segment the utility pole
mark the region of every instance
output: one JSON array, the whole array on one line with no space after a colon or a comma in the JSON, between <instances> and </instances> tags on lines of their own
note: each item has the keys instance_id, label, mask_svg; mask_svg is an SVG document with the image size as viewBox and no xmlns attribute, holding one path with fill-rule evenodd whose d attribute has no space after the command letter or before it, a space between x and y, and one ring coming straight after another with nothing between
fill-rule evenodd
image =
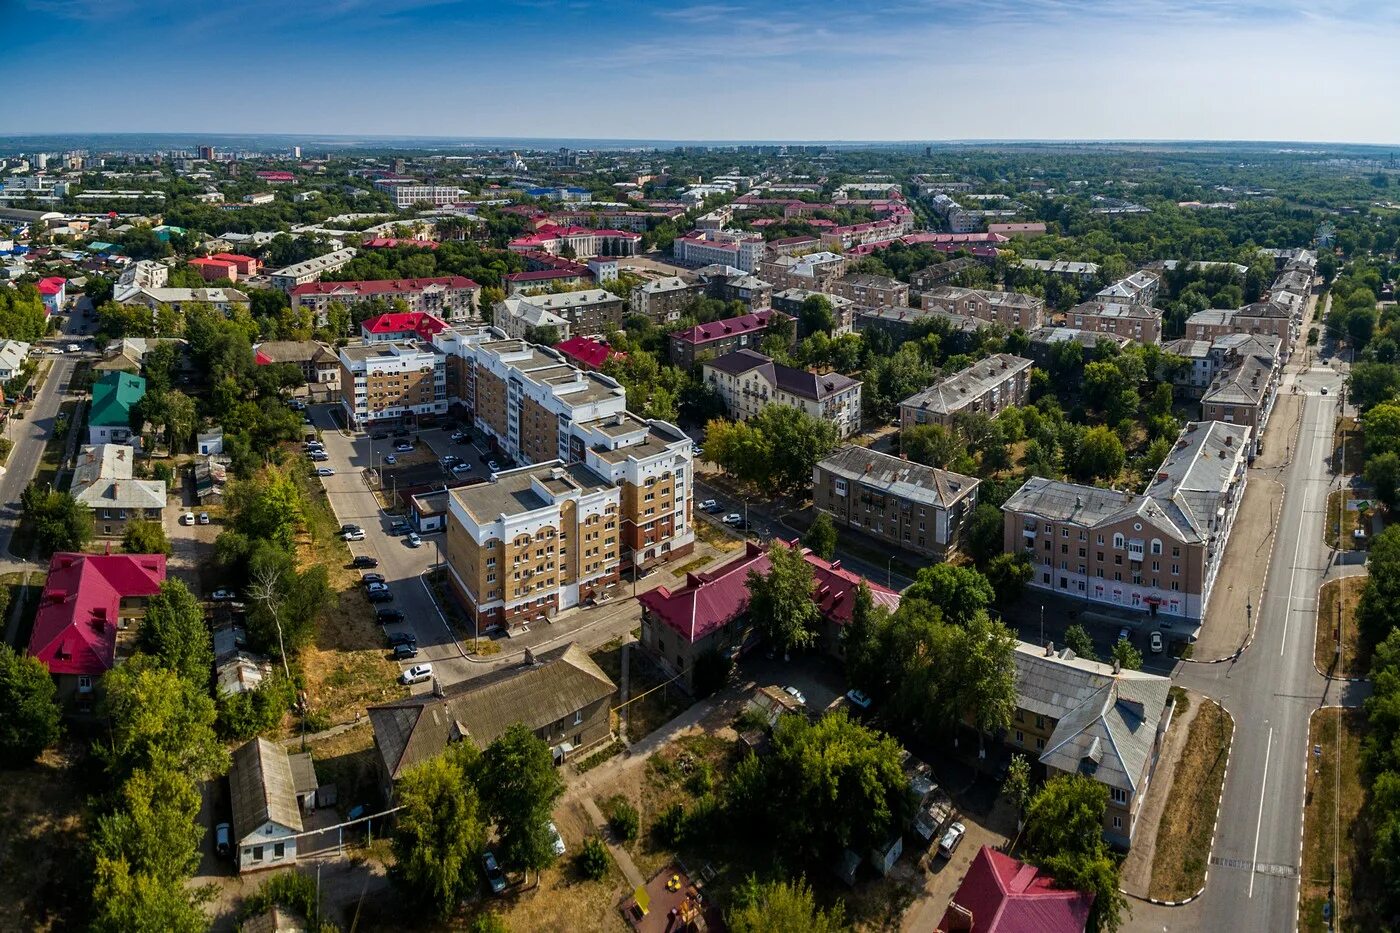
<instances>
[{"instance_id":1,"label":"utility pole","mask_svg":"<svg viewBox=\"0 0 1400 933\"><path fill-rule=\"evenodd\" d=\"M1040 642L1043 647L1045 643L1044 628L1044 605L1041 603L1040 610Z\"/></svg>"},{"instance_id":2,"label":"utility pole","mask_svg":"<svg viewBox=\"0 0 1400 933\"><path fill-rule=\"evenodd\" d=\"M892 589L892 566L893 556L892 554L887 562L887 587Z\"/></svg>"}]
</instances>

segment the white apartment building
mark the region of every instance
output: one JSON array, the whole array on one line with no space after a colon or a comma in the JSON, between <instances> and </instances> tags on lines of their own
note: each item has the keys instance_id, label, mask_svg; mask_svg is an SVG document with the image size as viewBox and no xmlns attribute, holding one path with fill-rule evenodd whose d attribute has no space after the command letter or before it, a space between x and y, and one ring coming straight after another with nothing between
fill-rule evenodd
<instances>
[{"instance_id":1,"label":"white apartment building","mask_svg":"<svg viewBox=\"0 0 1400 933\"><path fill-rule=\"evenodd\" d=\"M281 269L268 274L272 285L290 293L296 286L318 281L323 274L335 271L347 265L356 255L356 250L350 246Z\"/></svg>"},{"instance_id":2,"label":"white apartment building","mask_svg":"<svg viewBox=\"0 0 1400 933\"><path fill-rule=\"evenodd\" d=\"M720 394L731 417L737 420L749 420L770 403L799 408L814 417L834 424L841 438L849 437L859 430L861 421L861 382L839 373L817 374L776 363L770 358L753 350L741 349L704 362L702 366L702 380Z\"/></svg>"},{"instance_id":3,"label":"white apartment building","mask_svg":"<svg viewBox=\"0 0 1400 933\"><path fill-rule=\"evenodd\" d=\"M672 248L673 256L681 262L705 265L718 263L735 267L745 272L755 272L766 253L766 245L762 235L744 232L713 229L699 229L673 241Z\"/></svg>"},{"instance_id":4,"label":"white apartment building","mask_svg":"<svg viewBox=\"0 0 1400 933\"><path fill-rule=\"evenodd\" d=\"M459 187L418 184L400 184L389 181L375 181L374 188L391 196L397 208L404 209L423 203L435 206L446 206L458 203L464 199L466 192Z\"/></svg>"},{"instance_id":5,"label":"white apartment building","mask_svg":"<svg viewBox=\"0 0 1400 933\"><path fill-rule=\"evenodd\" d=\"M428 342L406 341L352 345L340 349L340 378L341 400L348 424L353 428L364 428L375 423L428 414L444 414L448 406L445 357Z\"/></svg>"}]
</instances>

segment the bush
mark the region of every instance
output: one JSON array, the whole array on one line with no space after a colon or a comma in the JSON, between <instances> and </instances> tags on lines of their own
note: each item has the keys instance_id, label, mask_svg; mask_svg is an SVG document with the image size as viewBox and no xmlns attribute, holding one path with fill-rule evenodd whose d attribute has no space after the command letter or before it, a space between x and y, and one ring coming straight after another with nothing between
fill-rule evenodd
<instances>
[{"instance_id":1,"label":"bush","mask_svg":"<svg viewBox=\"0 0 1400 933\"><path fill-rule=\"evenodd\" d=\"M708 762L702 762L697 763L686 781L686 788L694 797L699 797L712 791L715 781L713 769Z\"/></svg>"},{"instance_id":2,"label":"bush","mask_svg":"<svg viewBox=\"0 0 1400 933\"><path fill-rule=\"evenodd\" d=\"M319 906L317 898L317 882L312 876L293 871L276 875L270 878L254 893L245 900L240 911L243 920L264 912L275 905L280 906L301 915L307 921L309 929L316 930L319 925Z\"/></svg>"},{"instance_id":3,"label":"bush","mask_svg":"<svg viewBox=\"0 0 1400 933\"><path fill-rule=\"evenodd\" d=\"M640 818L636 807L624 798L619 797L612 804L609 815L609 824L619 839L629 842L634 841L638 836L640 825Z\"/></svg>"},{"instance_id":4,"label":"bush","mask_svg":"<svg viewBox=\"0 0 1400 933\"><path fill-rule=\"evenodd\" d=\"M576 863L579 873L584 877L591 880L599 880L607 874L610 860L610 855L605 844L596 836L590 836L584 841L576 859Z\"/></svg>"},{"instance_id":5,"label":"bush","mask_svg":"<svg viewBox=\"0 0 1400 933\"><path fill-rule=\"evenodd\" d=\"M470 928L471 933L509 933L509 928L505 922L499 915L491 913L483 913L475 918Z\"/></svg>"},{"instance_id":6,"label":"bush","mask_svg":"<svg viewBox=\"0 0 1400 933\"><path fill-rule=\"evenodd\" d=\"M657 840L661 845L671 847L679 845L685 835L687 815L684 805L678 802L664 810L653 825L652 830Z\"/></svg>"},{"instance_id":7,"label":"bush","mask_svg":"<svg viewBox=\"0 0 1400 933\"><path fill-rule=\"evenodd\" d=\"M0 463L6 462L13 447L13 442L8 438L0 438Z\"/></svg>"}]
</instances>

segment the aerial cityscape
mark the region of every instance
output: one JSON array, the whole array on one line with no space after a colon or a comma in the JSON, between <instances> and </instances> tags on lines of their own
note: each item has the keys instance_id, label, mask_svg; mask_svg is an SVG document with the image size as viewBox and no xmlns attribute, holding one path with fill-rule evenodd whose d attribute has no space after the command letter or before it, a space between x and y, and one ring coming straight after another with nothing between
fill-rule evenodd
<instances>
[{"instance_id":1,"label":"aerial cityscape","mask_svg":"<svg viewBox=\"0 0 1400 933\"><path fill-rule=\"evenodd\" d=\"M0 8L12 88L0 117L0 886L0 930L189 931L894 931L960 933L1383 931L1400 921L1400 531L1388 525L1400 488L1400 153L1381 117L1400 86L1360 62L1393 49L1400 24L1389 10L1016 0L912 6L481 4L401 0L189 10L184 4L29 0Z\"/></svg>"}]
</instances>

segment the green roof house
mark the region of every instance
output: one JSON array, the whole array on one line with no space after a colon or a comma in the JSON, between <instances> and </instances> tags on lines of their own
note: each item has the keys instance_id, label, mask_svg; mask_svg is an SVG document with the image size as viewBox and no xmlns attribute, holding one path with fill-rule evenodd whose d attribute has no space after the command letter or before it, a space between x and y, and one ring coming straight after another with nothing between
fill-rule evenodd
<instances>
[{"instance_id":1,"label":"green roof house","mask_svg":"<svg viewBox=\"0 0 1400 933\"><path fill-rule=\"evenodd\" d=\"M111 371L102 376L94 385L88 422L89 426L89 444L127 443L133 433L131 429L131 409L146 395L146 379L140 376L120 371Z\"/></svg>"}]
</instances>

